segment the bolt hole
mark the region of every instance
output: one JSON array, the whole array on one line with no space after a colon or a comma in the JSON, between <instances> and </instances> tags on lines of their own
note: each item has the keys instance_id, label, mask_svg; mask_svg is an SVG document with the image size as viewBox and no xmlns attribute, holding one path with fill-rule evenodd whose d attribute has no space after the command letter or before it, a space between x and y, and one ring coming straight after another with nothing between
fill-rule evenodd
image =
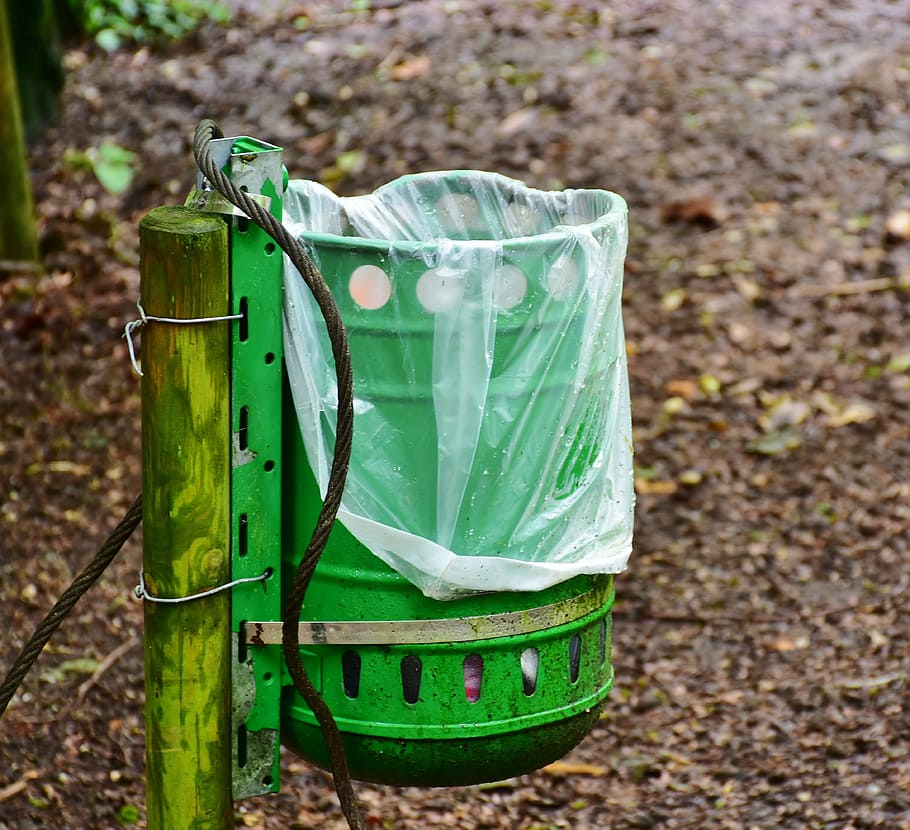
<instances>
[{"instance_id":1,"label":"bolt hole","mask_svg":"<svg viewBox=\"0 0 910 830\"><path fill-rule=\"evenodd\" d=\"M263 674L263 680L268 683L272 680L273 676L271 672L267 672Z\"/></svg>"},{"instance_id":2,"label":"bolt hole","mask_svg":"<svg viewBox=\"0 0 910 830\"><path fill-rule=\"evenodd\" d=\"M238 449L241 451L247 451L249 444L248 438L249 416L249 408L246 406L242 406L239 412L238 435L237 439L238 443Z\"/></svg>"},{"instance_id":3,"label":"bolt hole","mask_svg":"<svg viewBox=\"0 0 910 830\"><path fill-rule=\"evenodd\" d=\"M271 775L267 775L262 778L262 782L263 786L267 787L271 787L273 779Z\"/></svg>"},{"instance_id":4,"label":"bolt hole","mask_svg":"<svg viewBox=\"0 0 910 830\"><path fill-rule=\"evenodd\" d=\"M267 460L263 466L264 471L268 473L274 470L275 466L275 462L272 460Z\"/></svg>"},{"instance_id":5,"label":"bolt hole","mask_svg":"<svg viewBox=\"0 0 910 830\"><path fill-rule=\"evenodd\" d=\"M242 769L246 767L248 758L247 735L247 729L245 725L241 725L237 731L237 751L238 767Z\"/></svg>"},{"instance_id":6,"label":"bolt hole","mask_svg":"<svg viewBox=\"0 0 910 830\"><path fill-rule=\"evenodd\" d=\"M238 638L237 659L238 664L242 664L246 662L248 654L247 644L243 638ZM245 623L241 621L240 627L243 631Z\"/></svg>"},{"instance_id":7,"label":"bolt hole","mask_svg":"<svg viewBox=\"0 0 910 830\"><path fill-rule=\"evenodd\" d=\"M241 297L239 303L239 314L242 315L239 321L238 338L240 342L245 342L248 340L249 332L248 309L248 297Z\"/></svg>"},{"instance_id":8,"label":"bolt hole","mask_svg":"<svg viewBox=\"0 0 910 830\"><path fill-rule=\"evenodd\" d=\"M245 513L239 516L238 535L238 553L239 557L245 557L248 553L249 529L249 515Z\"/></svg>"},{"instance_id":9,"label":"bolt hole","mask_svg":"<svg viewBox=\"0 0 910 830\"><path fill-rule=\"evenodd\" d=\"M267 352L264 357L264 361L267 366L273 364L276 358L275 354L271 352Z\"/></svg>"},{"instance_id":10,"label":"bolt hole","mask_svg":"<svg viewBox=\"0 0 910 830\"><path fill-rule=\"evenodd\" d=\"M270 256L274 254L276 250L276 244L273 242L268 242L264 247L264 251L267 256Z\"/></svg>"}]
</instances>

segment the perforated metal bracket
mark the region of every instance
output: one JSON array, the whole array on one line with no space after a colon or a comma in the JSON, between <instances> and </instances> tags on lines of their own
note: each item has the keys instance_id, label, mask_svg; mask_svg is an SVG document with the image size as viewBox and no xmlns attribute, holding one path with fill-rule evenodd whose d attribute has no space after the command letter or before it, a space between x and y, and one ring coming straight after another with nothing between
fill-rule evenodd
<instances>
[{"instance_id":1,"label":"perforated metal bracket","mask_svg":"<svg viewBox=\"0 0 910 830\"><path fill-rule=\"evenodd\" d=\"M247 136L236 136L212 140L209 145L212 159L219 169L223 170L238 187L250 194L267 194L270 189L274 190L274 194L279 200L283 196L286 185L286 175L282 161L282 148L264 141ZM201 171L197 170L196 177L196 191L211 191L213 188Z\"/></svg>"},{"instance_id":2,"label":"perforated metal bracket","mask_svg":"<svg viewBox=\"0 0 910 830\"><path fill-rule=\"evenodd\" d=\"M262 587L232 592L232 696L233 799L239 799L279 790L280 699L283 662L279 645L247 646L240 634L244 619L281 619L281 556L282 370L283 362L282 309L283 257L271 237L215 192L201 172L197 171L196 190L189 196L189 206L225 214L230 224L231 272L231 310L242 317L232 327L231 356L231 420L233 457L231 480L232 548L231 555L232 579L243 579L270 571ZM279 147L245 136L211 141L212 158L230 179L280 220L286 180Z\"/></svg>"},{"instance_id":3,"label":"perforated metal bracket","mask_svg":"<svg viewBox=\"0 0 910 830\"><path fill-rule=\"evenodd\" d=\"M272 789L274 772L273 759L278 751L279 733L277 729L264 728L258 731L250 731L246 725L257 698L256 681L252 659L248 656L246 660L237 662L232 671L232 722L235 726L232 732L232 796L235 800L259 795ZM232 653L237 654L240 646L238 636L234 633Z\"/></svg>"}]
</instances>

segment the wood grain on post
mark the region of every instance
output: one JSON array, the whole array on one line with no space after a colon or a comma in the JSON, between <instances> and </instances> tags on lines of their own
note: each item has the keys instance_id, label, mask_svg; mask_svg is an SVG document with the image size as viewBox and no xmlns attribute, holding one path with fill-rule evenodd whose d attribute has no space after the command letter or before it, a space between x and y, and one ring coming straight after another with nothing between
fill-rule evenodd
<instances>
[{"instance_id":1,"label":"wood grain on post","mask_svg":"<svg viewBox=\"0 0 910 830\"><path fill-rule=\"evenodd\" d=\"M142 329L142 394L143 564L147 592L159 597L183 597L221 585L230 580L230 468L229 321L185 325L152 321ZM228 592L178 604L145 603L146 742L147 757L147 827L151 830L227 830L232 827L230 711L230 609ZM150 212L140 223L141 301L147 315L183 319L228 315L228 228L222 218L180 207L159 207Z\"/></svg>"}]
</instances>

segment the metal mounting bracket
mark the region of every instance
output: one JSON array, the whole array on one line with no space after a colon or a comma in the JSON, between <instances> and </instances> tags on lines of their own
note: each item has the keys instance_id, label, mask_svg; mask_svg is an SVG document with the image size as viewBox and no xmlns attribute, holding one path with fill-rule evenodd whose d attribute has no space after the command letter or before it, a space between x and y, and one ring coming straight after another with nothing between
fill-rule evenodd
<instances>
[{"instance_id":1,"label":"metal mounting bracket","mask_svg":"<svg viewBox=\"0 0 910 830\"><path fill-rule=\"evenodd\" d=\"M231 357L231 423L234 458L231 474L231 579L240 580L271 572L263 587L232 592L232 797L239 799L279 790L280 702L283 665L280 645L245 644L241 632L244 619L281 619L281 460L283 336L282 332L283 258L271 238L216 190L198 169L195 188L186 201L187 206L226 215L230 221L231 285L231 312L241 317L232 328ZM281 148L247 136L212 140L210 147L215 163L233 182L280 220L286 181Z\"/></svg>"}]
</instances>

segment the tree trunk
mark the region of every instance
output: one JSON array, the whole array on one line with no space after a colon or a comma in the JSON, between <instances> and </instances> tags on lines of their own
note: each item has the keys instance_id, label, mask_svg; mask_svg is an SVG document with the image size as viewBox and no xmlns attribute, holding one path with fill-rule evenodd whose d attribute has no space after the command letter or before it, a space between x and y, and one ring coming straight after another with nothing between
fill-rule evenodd
<instances>
[{"instance_id":1,"label":"tree trunk","mask_svg":"<svg viewBox=\"0 0 910 830\"><path fill-rule=\"evenodd\" d=\"M0 272L34 266L38 258L36 231L30 185L28 175L12 48L12 36L6 3L0 1L0 193L2 197L0 212Z\"/></svg>"},{"instance_id":2,"label":"tree trunk","mask_svg":"<svg viewBox=\"0 0 910 830\"><path fill-rule=\"evenodd\" d=\"M0 4L6 3L13 53L13 61L18 82L19 102L25 138L29 145L58 117L59 99L64 83L64 73L61 54L59 15L67 13L52 0L0 0ZM72 28L71 22L65 18L63 24Z\"/></svg>"}]
</instances>

